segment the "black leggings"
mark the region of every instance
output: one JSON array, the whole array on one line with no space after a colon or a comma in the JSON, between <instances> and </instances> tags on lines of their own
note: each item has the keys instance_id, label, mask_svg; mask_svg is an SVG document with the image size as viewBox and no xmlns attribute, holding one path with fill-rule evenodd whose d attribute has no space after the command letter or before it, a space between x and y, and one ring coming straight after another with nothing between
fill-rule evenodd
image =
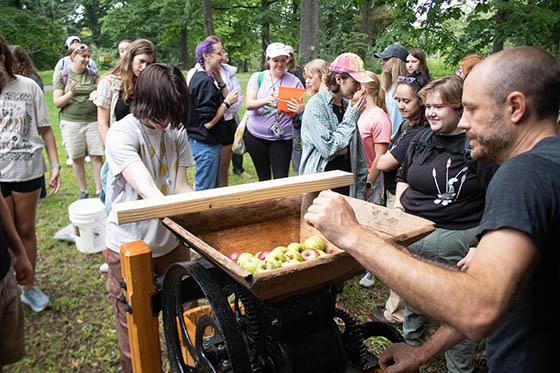
<instances>
[{"instance_id":1,"label":"black leggings","mask_svg":"<svg viewBox=\"0 0 560 373\"><path fill-rule=\"evenodd\" d=\"M259 181L270 180L272 174L275 179L289 176L289 168L291 159L292 147L292 139L288 140L283 140L273 141L261 139L254 136L246 129L244 137L245 146L251 157L255 166L258 175Z\"/></svg>"}]
</instances>

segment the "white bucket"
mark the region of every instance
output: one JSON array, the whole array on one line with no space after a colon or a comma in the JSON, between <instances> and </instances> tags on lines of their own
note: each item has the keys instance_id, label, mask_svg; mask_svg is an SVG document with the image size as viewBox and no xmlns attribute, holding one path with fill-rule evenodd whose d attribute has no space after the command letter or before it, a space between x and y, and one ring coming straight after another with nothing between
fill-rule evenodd
<instances>
[{"instance_id":1,"label":"white bucket","mask_svg":"<svg viewBox=\"0 0 560 373\"><path fill-rule=\"evenodd\" d=\"M105 226L107 217L105 211L105 207L101 201L97 198L91 198L75 201L68 208L69 218L75 228L76 240L75 240L78 251L86 253L94 253L102 251L105 247Z\"/></svg>"}]
</instances>

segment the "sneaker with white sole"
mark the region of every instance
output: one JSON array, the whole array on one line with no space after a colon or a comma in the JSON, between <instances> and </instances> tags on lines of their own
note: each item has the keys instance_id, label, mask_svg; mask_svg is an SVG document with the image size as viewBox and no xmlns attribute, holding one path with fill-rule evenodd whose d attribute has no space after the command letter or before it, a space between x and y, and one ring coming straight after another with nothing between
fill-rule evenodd
<instances>
[{"instance_id":1,"label":"sneaker with white sole","mask_svg":"<svg viewBox=\"0 0 560 373\"><path fill-rule=\"evenodd\" d=\"M43 293L37 286L32 286L27 289L22 291L21 297L21 301L31 307L32 311L39 312L49 309L51 305L48 296Z\"/></svg>"},{"instance_id":2,"label":"sneaker with white sole","mask_svg":"<svg viewBox=\"0 0 560 373\"><path fill-rule=\"evenodd\" d=\"M107 273L109 271L109 267L107 263L103 263L101 266L100 264L99 271L103 273Z\"/></svg>"},{"instance_id":3,"label":"sneaker with white sole","mask_svg":"<svg viewBox=\"0 0 560 373\"><path fill-rule=\"evenodd\" d=\"M364 276L359 282L359 285L364 288L368 289L373 287L375 283L375 278L373 274L369 272L367 272Z\"/></svg>"}]
</instances>

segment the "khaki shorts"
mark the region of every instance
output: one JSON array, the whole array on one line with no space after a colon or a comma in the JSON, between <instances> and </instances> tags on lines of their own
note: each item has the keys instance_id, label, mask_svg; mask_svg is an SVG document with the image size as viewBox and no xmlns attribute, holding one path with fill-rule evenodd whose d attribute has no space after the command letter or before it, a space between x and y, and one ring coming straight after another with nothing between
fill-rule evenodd
<instances>
[{"instance_id":1,"label":"khaki shorts","mask_svg":"<svg viewBox=\"0 0 560 373\"><path fill-rule=\"evenodd\" d=\"M97 122L74 122L62 120L61 119L60 124L62 136L62 143L71 159L77 159L86 156L86 148L89 155L98 156L104 156L104 147L98 128Z\"/></svg>"},{"instance_id":2,"label":"khaki shorts","mask_svg":"<svg viewBox=\"0 0 560 373\"><path fill-rule=\"evenodd\" d=\"M24 316L22 304L21 305L19 290L11 269L8 273L0 282L0 366L11 364L21 360L24 356Z\"/></svg>"}]
</instances>

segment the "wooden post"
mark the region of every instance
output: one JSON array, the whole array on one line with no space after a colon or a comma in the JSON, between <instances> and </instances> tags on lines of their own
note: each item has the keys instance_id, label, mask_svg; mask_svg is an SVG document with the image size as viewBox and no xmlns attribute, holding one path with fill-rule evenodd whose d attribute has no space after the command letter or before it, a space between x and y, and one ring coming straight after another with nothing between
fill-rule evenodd
<instances>
[{"instance_id":1,"label":"wooden post","mask_svg":"<svg viewBox=\"0 0 560 373\"><path fill-rule=\"evenodd\" d=\"M125 293L128 304L127 309L131 310L126 315L127 321L133 371L135 373L155 373L162 372L162 366L158 318L152 316L150 294L155 292L155 286L153 276L151 250L143 241L135 241L122 244L120 254L122 270L122 275L126 283Z\"/></svg>"}]
</instances>

